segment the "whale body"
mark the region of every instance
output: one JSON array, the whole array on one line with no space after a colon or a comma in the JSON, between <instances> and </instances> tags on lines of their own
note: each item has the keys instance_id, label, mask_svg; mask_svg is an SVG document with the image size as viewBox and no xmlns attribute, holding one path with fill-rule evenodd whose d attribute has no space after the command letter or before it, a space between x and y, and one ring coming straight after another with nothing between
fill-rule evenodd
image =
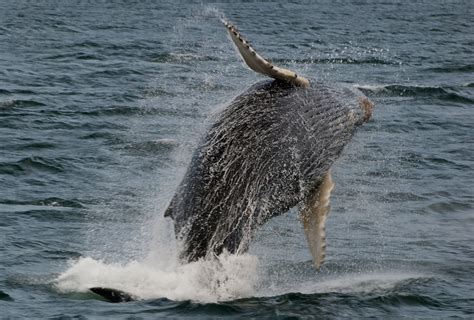
<instances>
[{"instance_id":1,"label":"whale body","mask_svg":"<svg viewBox=\"0 0 474 320\"><path fill-rule=\"evenodd\" d=\"M330 168L359 126L370 119L374 104L359 91L353 88L313 81L284 68L277 67L258 54L242 36L235 26L223 20L232 41L248 67L275 80L259 82L237 97L220 114L196 150L185 175L164 215L173 219L176 235L180 248L180 260L185 263L217 256L224 252L237 254L245 252L256 230L269 219L285 212L296 205L300 205L300 215L315 267L319 269L325 258L325 223L329 208L330 193L334 186L330 173Z\"/></svg>"},{"instance_id":2,"label":"whale body","mask_svg":"<svg viewBox=\"0 0 474 320\"><path fill-rule=\"evenodd\" d=\"M181 246L180 257L183 262L190 262L198 259L221 254L224 250L230 253L242 253L247 250L249 243L257 228L273 217L282 214L298 204L305 204L319 189L332 164L337 159L357 128L371 116L364 103L366 98L357 90L314 82L307 89L279 80L259 82L236 98L220 114L195 152L184 178L165 213L174 220L175 230Z\"/></svg>"}]
</instances>

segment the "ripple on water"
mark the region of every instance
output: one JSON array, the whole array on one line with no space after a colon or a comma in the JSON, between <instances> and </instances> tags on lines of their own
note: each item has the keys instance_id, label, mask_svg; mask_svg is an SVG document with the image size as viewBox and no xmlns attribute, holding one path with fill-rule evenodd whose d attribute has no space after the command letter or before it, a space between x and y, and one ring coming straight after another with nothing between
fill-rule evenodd
<instances>
[{"instance_id":1,"label":"ripple on water","mask_svg":"<svg viewBox=\"0 0 474 320\"><path fill-rule=\"evenodd\" d=\"M426 211L430 212L439 213L461 212L469 212L473 207L470 203L466 202L454 201L441 201L443 202L438 202L431 204L427 206Z\"/></svg>"},{"instance_id":2,"label":"ripple on water","mask_svg":"<svg viewBox=\"0 0 474 320\"><path fill-rule=\"evenodd\" d=\"M427 71L429 71L439 73L451 73L470 72L474 72L474 64L470 64L462 65L454 64L456 65L447 65L440 67L428 68Z\"/></svg>"},{"instance_id":3,"label":"ripple on water","mask_svg":"<svg viewBox=\"0 0 474 320\"><path fill-rule=\"evenodd\" d=\"M57 197L51 197L49 198L28 201L14 200L0 200L0 204L14 205L37 206L63 207L70 208L85 208L80 201L75 199L64 199Z\"/></svg>"},{"instance_id":4,"label":"ripple on water","mask_svg":"<svg viewBox=\"0 0 474 320\"><path fill-rule=\"evenodd\" d=\"M282 64L282 65L295 63L300 64L308 65L309 64L332 64L330 65L339 64L353 64L357 65L359 64L382 65L398 65L400 62L396 61L375 57L333 57L331 58L323 58L301 59L271 59L276 64Z\"/></svg>"},{"instance_id":5,"label":"ripple on water","mask_svg":"<svg viewBox=\"0 0 474 320\"><path fill-rule=\"evenodd\" d=\"M158 139L151 141L146 141L126 144L124 147L127 150L133 155L139 155L146 156L168 154L175 149L179 144L179 142L173 139Z\"/></svg>"},{"instance_id":6,"label":"ripple on water","mask_svg":"<svg viewBox=\"0 0 474 320\"><path fill-rule=\"evenodd\" d=\"M152 54L147 57L151 62L159 63L163 63L170 64L168 63L190 64L202 61L219 61L216 57L208 55L202 56L197 54L189 53L174 53L166 53Z\"/></svg>"},{"instance_id":7,"label":"ripple on water","mask_svg":"<svg viewBox=\"0 0 474 320\"><path fill-rule=\"evenodd\" d=\"M443 87L421 86L393 85L383 85L381 86L358 86L359 89L365 94L371 97L431 97L439 100L462 103L474 103L474 100L459 93L456 87Z\"/></svg>"},{"instance_id":8,"label":"ripple on water","mask_svg":"<svg viewBox=\"0 0 474 320\"><path fill-rule=\"evenodd\" d=\"M56 145L52 143L48 142L34 142L30 143L21 144L17 143L17 144L11 146L11 149L16 150L30 150L47 149L51 149L56 147Z\"/></svg>"},{"instance_id":9,"label":"ripple on water","mask_svg":"<svg viewBox=\"0 0 474 320\"><path fill-rule=\"evenodd\" d=\"M56 161L49 159L41 157L27 157L15 162L6 162L0 163L0 175L4 174L16 176L27 174L31 172L40 171L48 172L53 173L60 173L65 171L62 165Z\"/></svg>"},{"instance_id":10,"label":"ripple on water","mask_svg":"<svg viewBox=\"0 0 474 320\"><path fill-rule=\"evenodd\" d=\"M32 100L12 99L8 99L10 100L0 101L0 113L2 110L9 109L18 109L31 107L35 107L46 106L45 104L38 101Z\"/></svg>"}]
</instances>

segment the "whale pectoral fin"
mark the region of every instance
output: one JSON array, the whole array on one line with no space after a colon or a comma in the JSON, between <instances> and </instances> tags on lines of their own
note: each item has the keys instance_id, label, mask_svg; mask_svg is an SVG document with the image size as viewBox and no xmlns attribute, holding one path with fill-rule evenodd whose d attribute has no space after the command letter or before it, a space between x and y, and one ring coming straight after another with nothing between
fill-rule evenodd
<instances>
[{"instance_id":1,"label":"whale pectoral fin","mask_svg":"<svg viewBox=\"0 0 474 320\"><path fill-rule=\"evenodd\" d=\"M300 213L300 218L302 222L310 251L313 257L313 261L316 268L319 269L324 261L326 244L325 241L325 222L330 209L330 196L331 192L334 187L334 184L332 180L330 170L325 176L320 186L309 198L304 208Z\"/></svg>"},{"instance_id":2,"label":"whale pectoral fin","mask_svg":"<svg viewBox=\"0 0 474 320\"><path fill-rule=\"evenodd\" d=\"M306 78L299 76L293 71L275 66L259 55L241 35L235 26L224 20L222 20L228 30L229 33L232 40L236 46L244 61L249 67L251 69L257 72L271 77L277 79L289 82L295 85L303 87L309 87L309 82Z\"/></svg>"}]
</instances>

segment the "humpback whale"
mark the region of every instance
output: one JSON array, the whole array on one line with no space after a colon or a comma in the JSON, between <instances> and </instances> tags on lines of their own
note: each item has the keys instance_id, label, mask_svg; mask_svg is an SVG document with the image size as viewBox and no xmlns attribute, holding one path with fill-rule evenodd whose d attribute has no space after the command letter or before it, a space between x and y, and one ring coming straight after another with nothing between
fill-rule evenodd
<instances>
[{"instance_id":1,"label":"humpback whale","mask_svg":"<svg viewBox=\"0 0 474 320\"><path fill-rule=\"evenodd\" d=\"M189 262L218 255L225 251L237 254L245 252L256 230L269 219L299 205L301 218L315 266L319 268L325 257L325 220L329 210L329 196L334 185L330 175L330 168L359 126L371 117L373 105L363 94L355 89L308 80L292 71L273 65L256 52L231 23L223 21L233 42L244 61L250 69L273 78L256 84L234 99L220 114L196 150L186 173L164 215L173 219L177 238L180 244L180 258L182 262Z\"/></svg>"},{"instance_id":2,"label":"humpback whale","mask_svg":"<svg viewBox=\"0 0 474 320\"><path fill-rule=\"evenodd\" d=\"M191 162L164 215L172 218L179 247L179 257L182 264L204 259L210 259L223 253L240 254L246 251L253 236L260 226L273 217L283 214L293 207L300 207L300 217L315 267L319 269L325 258L325 223L329 210L330 193L334 186L330 172L331 168L359 126L370 119L374 104L359 91L353 88L310 80L289 70L275 66L256 52L231 23L223 21L232 40L245 63L251 69L272 78L255 84L234 99L227 107L222 110L201 141L194 153ZM131 301L134 297L122 291L97 287L89 290L112 302Z\"/></svg>"}]
</instances>

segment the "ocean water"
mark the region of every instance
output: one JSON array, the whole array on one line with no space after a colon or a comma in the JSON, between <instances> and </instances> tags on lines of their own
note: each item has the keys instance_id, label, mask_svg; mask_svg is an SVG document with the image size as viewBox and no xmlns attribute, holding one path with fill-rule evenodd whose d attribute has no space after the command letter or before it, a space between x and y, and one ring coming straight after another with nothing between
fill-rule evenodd
<instances>
[{"instance_id":1,"label":"ocean water","mask_svg":"<svg viewBox=\"0 0 474 320\"><path fill-rule=\"evenodd\" d=\"M0 318L200 318L423 318L474 317L474 24L474 4L470 1L306 1L284 4L265 2L191 4L144 1L2 1L0 20ZM327 222L327 259L322 269L315 271L295 209L270 221L257 235L247 255L222 257L217 261L178 265L172 223L162 216L188 164L192 152L214 115L238 94L263 78L243 66L218 18L226 17L236 24L262 56L314 79L357 86L376 103L373 120L360 129L333 168L334 188L331 213ZM86 290L93 286L108 286L132 293L139 300L120 304L108 303Z\"/></svg>"}]
</instances>

